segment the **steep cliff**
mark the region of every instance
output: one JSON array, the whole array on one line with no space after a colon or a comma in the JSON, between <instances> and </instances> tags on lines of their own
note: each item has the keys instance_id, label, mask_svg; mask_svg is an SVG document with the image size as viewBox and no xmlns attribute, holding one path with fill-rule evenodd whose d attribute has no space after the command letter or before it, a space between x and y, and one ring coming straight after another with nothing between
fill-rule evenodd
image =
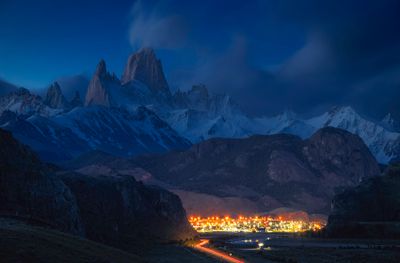
<instances>
[{"instance_id":1,"label":"steep cliff","mask_svg":"<svg viewBox=\"0 0 400 263\"><path fill-rule=\"evenodd\" d=\"M26 147L15 140L10 133L0 129L0 213L5 215L21 217L42 222L62 231L80 235L84 235L84 230L80 219L79 212L75 197L64 183L49 170L47 166L41 163L34 153L33 153Z\"/></svg>"}]
</instances>

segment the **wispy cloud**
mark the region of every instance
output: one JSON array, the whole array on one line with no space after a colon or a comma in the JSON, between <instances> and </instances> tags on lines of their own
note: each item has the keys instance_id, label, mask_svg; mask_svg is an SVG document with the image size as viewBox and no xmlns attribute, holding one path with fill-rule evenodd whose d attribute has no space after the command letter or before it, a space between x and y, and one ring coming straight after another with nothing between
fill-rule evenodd
<instances>
[{"instance_id":1,"label":"wispy cloud","mask_svg":"<svg viewBox=\"0 0 400 263\"><path fill-rule=\"evenodd\" d=\"M173 14L164 14L157 4L150 7L145 5L145 2L141 1L137 1L132 7L131 16L131 21L129 33L130 42L133 48L139 48L145 46L150 46L154 48L165 49L175 49L183 46L186 40L187 34L187 27L183 19L179 15Z\"/></svg>"}]
</instances>

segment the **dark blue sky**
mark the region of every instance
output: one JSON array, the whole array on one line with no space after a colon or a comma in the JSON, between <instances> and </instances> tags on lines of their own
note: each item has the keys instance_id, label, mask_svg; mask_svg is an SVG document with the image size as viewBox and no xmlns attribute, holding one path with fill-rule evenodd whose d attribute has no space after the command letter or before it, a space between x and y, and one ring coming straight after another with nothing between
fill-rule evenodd
<instances>
[{"instance_id":1,"label":"dark blue sky","mask_svg":"<svg viewBox=\"0 0 400 263\"><path fill-rule=\"evenodd\" d=\"M368 114L378 117L388 111L398 111L397 102L400 96L400 3L394 0L370 1L353 0L344 1L290 0L240 1L147 1L44 1L1 0L0 5L0 77L15 84L33 88L41 88L58 78L82 73L90 76L100 58L104 58L110 70L120 76L128 55L142 46L152 46L162 60L171 87L186 89L195 83L204 82L211 90L231 93L247 111L253 114L271 113L287 108L302 112L318 111L336 104L350 104Z\"/></svg>"}]
</instances>

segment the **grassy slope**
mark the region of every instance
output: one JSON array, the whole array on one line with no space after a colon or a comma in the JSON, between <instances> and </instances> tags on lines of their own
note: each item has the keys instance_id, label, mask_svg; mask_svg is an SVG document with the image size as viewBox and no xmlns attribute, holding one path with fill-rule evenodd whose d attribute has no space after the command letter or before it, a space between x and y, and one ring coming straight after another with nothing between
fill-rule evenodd
<instances>
[{"instance_id":1,"label":"grassy slope","mask_svg":"<svg viewBox=\"0 0 400 263\"><path fill-rule=\"evenodd\" d=\"M145 262L138 257L129 253L94 242L70 235L41 227L31 226L15 220L11 219L0 218L0 262L14 262L51 263L56 262L60 263L81 262L94 262L98 263L115 262Z\"/></svg>"}]
</instances>

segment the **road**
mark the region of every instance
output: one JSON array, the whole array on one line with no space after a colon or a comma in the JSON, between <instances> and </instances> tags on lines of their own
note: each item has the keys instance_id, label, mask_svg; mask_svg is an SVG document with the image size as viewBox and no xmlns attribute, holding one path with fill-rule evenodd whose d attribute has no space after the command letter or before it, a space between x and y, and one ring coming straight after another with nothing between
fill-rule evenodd
<instances>
[{"instance_id":1,"label":"road","mask_svg":"<svg viewBox=\"0 0 400 263\"><path fill-rule=\"evenodd\" d=\"M210 255L218 258L224 261L232 263L244 263L244 261L236 258L225 253L211 248L205 247L209 242L209 240L207 239L202 239L200 243L194 246L195 249L199 251Z\"/></svg>"}]
</instances>

